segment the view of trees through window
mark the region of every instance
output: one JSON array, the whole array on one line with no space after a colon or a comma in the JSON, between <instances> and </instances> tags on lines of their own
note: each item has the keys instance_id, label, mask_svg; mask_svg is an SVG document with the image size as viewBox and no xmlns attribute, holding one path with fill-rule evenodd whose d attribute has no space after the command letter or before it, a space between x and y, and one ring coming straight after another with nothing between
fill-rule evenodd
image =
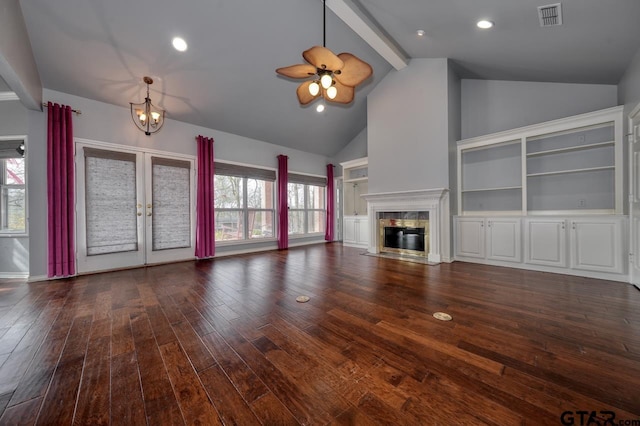
<instances>
[{"instance_id":1,"label":"view of trees through window","mask_svg":"<svg viewBox=\"0 0 640 426\"><path fill-rule=\"evenodd\" d=\"M10 158L1 160L0 161L0 232L22 233L26 231L26 197L25 174L25 163L24 158Z\"/></svg>"},{"instance_id":2,"label":"view of trees through window","mask_svg":"<svg viewBox=\"0 0 640 426\"><path fill-rule=\"evenodd\" d=\"M216 237L217 241L267 238L274 238L274 182L259 179L233 176L215 175L214 180L214 194Z\"/></svg>"},{"instance_id":3,"label":"view of trees through window","mask_svg":"<svg viewBox=\"0 0 640 426\"><path fill-rule=\"evenodd\" d=\"M325 187L295 183L288 183L289 228L289 235L319 233L324 232L325 224Z\"/></svg>"}]
</instances>

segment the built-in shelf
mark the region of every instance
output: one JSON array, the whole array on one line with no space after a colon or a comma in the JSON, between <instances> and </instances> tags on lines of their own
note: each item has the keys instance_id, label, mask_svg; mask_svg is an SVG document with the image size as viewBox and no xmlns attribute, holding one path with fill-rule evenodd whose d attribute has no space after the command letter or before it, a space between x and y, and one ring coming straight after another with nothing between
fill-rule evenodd
<instances>
[{"instance_id":1,"label":"built-in shelf","mask_svg":"<svg viewBox=\"0 0 640 426\"><path fill-rule=\"evenodd\" d=\"M624 209L623 184L623 106L615 107L464 140L457 142L458 215L499 214L518 212L524 216L533 212L549 212L568 211L586 215L598 212L611 212L621 215Z\"/></svg>"},{"instance_id":2,"label":"built-in shelf","mask_svg":"<svg viewBox=\"0 0 640 426\"><path fill-rule=\"evenodd\" d=\"M527 153L527 157L533 157L547 155L570 152L585 150L602 147L610 146L614 146L615 142L613 141L606 141L608 142L603 142L584 145L580 145L563 148L554 149L535 152Z\"/></svg>"},{"instance_id":3,"label":"built-in shelf","mask_svg":"<svg viewBox=\"0 0 640 426\"><path fill-rule=\"evenodd\" d=\"M582 168L580 169L564 170L548 172L539 173L527 174L527 177L546 176L553 175L568 174L586 172L604 170L615 170L615 166L604 166L602 167Z\"/></svg>"},{"instance_id":4,"label":"built-in shelf","mask_svg":"<svg viewBox=\"0 0 640 426\"><path fill-rule=\"evenodd\" d=\"M465 193L472 192L477 192L494 191L511 190L518 189L522 189L522 186L509 186L507 187L488 188L478 189L462 190L461 192Z\"/></svg>"}]
</instances>

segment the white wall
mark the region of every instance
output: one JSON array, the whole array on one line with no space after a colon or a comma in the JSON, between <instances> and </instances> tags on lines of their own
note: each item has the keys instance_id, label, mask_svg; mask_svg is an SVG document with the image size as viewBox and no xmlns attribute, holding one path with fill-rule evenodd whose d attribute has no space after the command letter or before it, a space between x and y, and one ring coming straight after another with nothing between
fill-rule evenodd
<instances>
[{"instance_id":1,"label":"white wall","mask_svg":"<svg viewBox=\"0 0 640 426\"><path fill-rule=\"evenodd\" d=\"M29 255L29 241L28 237L20 237L0 236L0 243L0 276L24 275L28 273ZM0 136L14 136L27 135L28 128L27 121L27 109L23 106L21 102L17 101L0 101Z\"/></svg>"},{"instance_id":2,"label":"white wall","mask_svg":"<svg viewBox=\"0 0 640 426\"><path fill-rule=\"evenodd\" d=\"M136 128L132 122L128 105L122 107L45 89L44 100L60 103L82 111L80 116L73 115L74 137L196 156L196 135L201 135L214 138L215 156L217 160L233 161L277 169L277 155L282 154L289 156L288 164L290 172L300 172L325 176L328 158L320 155L308 153L244 137L173 120L167 119L161 131L148 137ZM29 200L31 212L30 223L30 276L46 276L46 234L46 127L47 117L46 112L29 111Z\"/></svg>"},{"instance_id":3,"label":"white wall","mask_svg":"<svg viewBox=\"0 0 640 426\"><path fill-rule=\"evenodd\" d=\"M449 139L448 80L448 59L413 59L407 67L399 71L392 70L376 87L368 96L368 147L369 169L369 192L373 193L440 188L448 188L448 143Z\"/></svg>"},{"instance_id":4,"label":"white wall","mask_svg":"<svg viewBox=\"0 0 640 426\"><path fill-rule=\"evenodd\" d=\"M367 128L365 128L346 146L337 154L332 158L332 162L336 167L335 172L335 176L342 176L342 169L339 163L360 158L367 157Z\"/></svg>"},{"instance_id":5,"label":"white wall","mask_svg":"<svg viewBox=\"0 0 640 426\"><path fill-rule=\"evenodd\" d=\"M479 80L463 79L461 97L462 135L463 139L484 135L601 109L618 105L616 85L600 85L511 81Z\"/></svg>"},{"instance_id":6,"label":"white wall","mask_svg":"<svg viewBox=\"0 0 640 426\"><path fill-rule=\"evenodd\" d=\"M635 55L618 85L618 100L620 104L625 106L625 117L629 114L636 105L640 104L640 48Z\"/></svg>"}]
</instances>

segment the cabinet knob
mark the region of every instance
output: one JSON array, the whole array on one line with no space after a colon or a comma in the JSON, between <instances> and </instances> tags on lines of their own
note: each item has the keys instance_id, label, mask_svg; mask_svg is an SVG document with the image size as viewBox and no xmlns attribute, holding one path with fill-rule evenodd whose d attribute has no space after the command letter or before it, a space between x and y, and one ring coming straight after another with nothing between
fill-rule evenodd
<instances>
[{"instance_id":1,"label":"cabinet knob","mask_svg":"<svg viewBox=\"0 0 640 426\"><path fill-rule=\"evenodd\" d=\"M565 222L562 222L561 227L561 229L565 229Z\"/></svg>"},{"instance_id":2,"label":"cabinet knob","mask_svg":"<svg viewBox=\"0 0 640 426\"><path fill-rule=\"evenodd\" d=\"M572 222L572 229L575 230L576 228L576 223L574 222Z\"/></svg>"}]
</instances>

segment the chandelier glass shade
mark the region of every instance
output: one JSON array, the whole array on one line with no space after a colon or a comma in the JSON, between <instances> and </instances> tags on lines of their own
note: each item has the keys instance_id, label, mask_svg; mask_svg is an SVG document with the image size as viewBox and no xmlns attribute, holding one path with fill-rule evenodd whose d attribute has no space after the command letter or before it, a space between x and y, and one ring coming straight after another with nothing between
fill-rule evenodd
<instances>
[{"instance_id":1,"label":"chandelier glass shade","mask_svg":"<svg viewBox=\"0 0 640 426\"><path fill-rule=\"evenodd\" d=\"M149 85L153 83L153 80L149 77L146 76L142 79L147 86L147 94L143 103L130 103L131 109L131 116L134 123L138 129L142 131L147 135L158 132L163 127L164 121L165 111L152 104L149 93Z\"/></svg>"}]
</instances>

